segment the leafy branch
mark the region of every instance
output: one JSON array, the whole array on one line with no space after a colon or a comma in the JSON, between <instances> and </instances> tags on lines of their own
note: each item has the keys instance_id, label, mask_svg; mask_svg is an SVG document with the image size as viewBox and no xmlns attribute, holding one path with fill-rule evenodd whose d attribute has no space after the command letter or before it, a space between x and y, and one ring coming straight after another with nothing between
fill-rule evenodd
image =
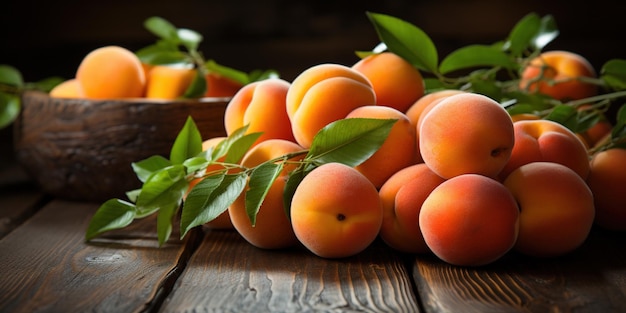
<instances>
[{"instance_id":1,"label":"leafy branch","mask_svg":"<svg viewBox=\"0 0 626 313\"><path fill-rule=\"evenodd\" d=\"M222 213L241 195L245 195L245 206L250 222L254 225L260 207L272 184L294 157L305 156L294 164L298 166L289 173L283 198L287 211L293 193L303 178L319 165L331 162L338 162L353 166L360 164L376 152L388 136L395 119L380 119L354 118L339 120L328 125L317 133L310 149L284 155L250 168L241 165L240 161L261 133L246 134L247 127L238 129L212 149L202 151L202 137L193 119L189 117L179 133L171 149L169 159L161 156L153 156L131 164L134 172L143 184L141 188L127 192L129 200L111 199L102 204L92 218L85 235L86 240L90 240L112 230L127 227L134 220L156 214L158 242L161 246L170 238L175 218L180 212L181 239L193 228L215 219ZM217 164L223 169L207 172L207 167ZM202 180L189 190L190 182L195 179Z\"/></svg>"},{"instance_id":2,"label":"leafy branch","mask_svg":"<svg viewBox=\"0 0 626 313\"><path fill-rule=\"evenodd\" d=\"M196 76L183 96L187 98L195 98L203 96L206 92L207 85L206 80L206 75L210 73L215 73L228 78L243 85L256 81L279 76L277 71L273 70L255 70L249 73L238 70L219 64L214 60L206 60L199 48L203 38L201 34L193 30L185 28L178 28L168 21L160 17L154 17L147 18L144 23L144 27L159 38L155 43L143 48L135 53L144 64L160 65L163 64L195 68L197 69Z\"/></svg>"},{"instance_id":3,"label":"leafy branch","mask_svg":"<svg viewBox=\"0 0 626 313\"><path fill-rule=\"evenodd\" d=\"M452 52L441 60L435 45L429 36L418 27L408 22L389 15L367 12L367 16L374 27L381 42L371 51L357 51L357 55L361 57L373 53L377 53L387 50L399 55L425 74L425 83L427 92L443 89L457 89L484 94L500 102L511 114L530 113L559 123L578 133L583 132L605 118L605 114L612 105L621 105L614 124L611 139L602 146L589 150L590 154L626 143L626 111L622 103L626 95L626 59L611 59L603 65L598 78L575 78L597 86L603 92L597 96L571 101L562 101L519 88L521 72L533 58L539 55L547 45L558 37L559 31L553 16L549 15L541 17L534 13L530 13L517 22L504 40L487 45L475 44L462 47ZM536 80L553 84L558 82L541 74Z\"/></svg>"}]
</instances>

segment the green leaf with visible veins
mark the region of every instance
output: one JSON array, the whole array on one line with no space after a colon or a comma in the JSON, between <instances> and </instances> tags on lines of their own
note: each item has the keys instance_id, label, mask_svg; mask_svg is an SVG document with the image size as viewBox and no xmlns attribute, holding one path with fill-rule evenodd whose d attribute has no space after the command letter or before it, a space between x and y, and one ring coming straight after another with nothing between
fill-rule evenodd
<instances>
[{"instance_id":1,"label":"green leaf with visible veins","mask_svg":"<svg viewBox=\"0 0 626 313\"><path fill-rule=\"evenodd\" d=\"M218 217L221 213L225 212L228 208L243 191L246 185L248 175L244 171L236 174L221 174L208 176L202 180L190 191L184 204L181 215L181 239L194 227L204 224Z\"/></svg>"},{"instance_id":2,"label":"green leaf with visible veins","mask_svg":"<svg viewBox=\"0 0 626 313\"><path fill-rule=\"evenodd\" d=\"M145 216L153 213L162 208L168 208L175 205L180 205L183 196L187 189L189 184L185 177L185 169L183 165L177 164L161 170L153 174L143 185L136 204L138 211L137 216Z\"/></svg>"},{"instance_id":3,"label":"green leaf with visible veins","mask_svg":"<svg viewBox=\"0 0 626 313\"><path fill-rule=\"evenodd\" d=\"M397 119L349 118L333 122L321 129L315 136L305 160L312 161L318 164L337 162L345 164L349 166L356 166L363 162L376 152L385 141Z\"/></svg>"},{"instance_id":4,"label":"green leaf with visible veins","mask_svg":"<svg viewBox=\"0 0 626 313\"><path fill-rule=\"evenodd\" d=\"M283 169L283 163L276 163L266 162L254 168L250 176L248 187L249 187L245 194L245 204L246 212L253 227L256 223L256 217L262 203L273 184Z\"/></svg>"},{"instance_id":5,"label":"green leaf with visible veins","mask_svg":"<svg viewBox=\"0 0 626 313\"><path fill-rule=\"evenodd\" d=\"M388 50L403 58L417 68L426 71L433 73L437 73L438 55L435 45L432 40L423 30L408 22L392 16L382 14L367 12L367 16L373 25L377 33L380 40L387 46Z\"/></svg>"},{"instance_id":6,"label":"green leaf with visible veins","mask_svg":"<svg viewBox=\"0 0 626 313\"><path fill-rule=\"evenodd\" d=\"M179 203L173 203L166 206L162 206L158 212L157 217L157 234L159 246L162 246L170 237L172 232L173 226L173 220L179 206Z\"/></svg>"},{"instance_id":7,"label":"green leaf with visible veins","mask_svg":"<svg viewBox=\"0 0 626 313\"><path fill-rule=\"evenodd\" d=\"M170 161L174 164L182 164L187 159L196 156L202 152L202 140L200 132L192 118L189 115L183 127L177 136L170 153Z\"/></svg>"},{"instance_id":8,"label":"green leaf with visible veins","mask_svg":"<svg viewBox=\"0 0 626 313\"><path fill-rule=\"evenodd\" d=\"M507 69L514 69L517 65L507 54L497 47L482 45L470 45L465 47L455 50L442 60L439 70L442 74L444 74L458 70L484 66L500 66Z\"/></svg>"},{"instance_id":9,"label":"green leaf with visible veins","mask_svg":"<svg viewBox=\"0 0 626 313\"><path fill-rule=\"evenodd\" d=\"M116 229L119 229L127 226L135 219L136 208L134 204L118 199L110 199L101 205L95 213L88 226L85 237L86 240L90 240L100 235L105 232Z\"/></svg>"},{"instance_id":10,"label":"green leaf with visible veins","mask_svg":"<svg viewBox=\"0 0 626 313\"><path fill-rule=\"evenodd\" d=\"M138 162L130 163L133 170L141 182L146 182L151 175L156 172L162 169L172 165L170 161L163 157L158 155L154 155Z\"/></svg>"}]
</instances>

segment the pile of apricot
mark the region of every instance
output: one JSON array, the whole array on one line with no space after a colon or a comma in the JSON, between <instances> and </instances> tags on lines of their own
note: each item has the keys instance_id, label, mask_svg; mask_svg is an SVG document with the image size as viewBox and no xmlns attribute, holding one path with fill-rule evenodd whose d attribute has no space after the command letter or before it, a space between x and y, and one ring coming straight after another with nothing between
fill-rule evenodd
<instances>
[{"instance_id":1,"label":"pile of apricot","mask_svg":"<svg viewBox=\"0 0 626 313\"><path fill-rule=\"evenodd\" d=\"M140 98L171 100L181 98L189 87L199 70L189 65L154 65L143 63L135 53L121 46L104 46L89 52L80 63L74 77L63 82L50 91L50 96L64 98L107 99L117 99ZM235 81L214 73L208 73L204 75L207 83L207 90L204 97L231 97L243 86Z\"/></svg>"},{"instance_id":2,"label":"pile of apricot","mask_svg":"<svg viewBox=\"0 0 626 313\"><path fill-rule=\"evenodd\" d=\"M225 111L224 122L227 135L247 125L247 131L264 133L241 160L241 165L250 168L283 155L308 149L318 131L336 120L363 117L396 120L385 142L375 154L358 166L352 167L337 163L323 164L309 173L296 188L289 210L284 209L283 193L288 176L295 166L286 166L271 187L252 226L245 209L245 191L218 219L208 222L205 227L233 229L252 245L266 249L280 249L302 245L318 256L330 258L348 257L366 249L377 237L394 249L407 253L432 254L451 264L467 266L485 265L497 260L512 250L535 257L550 257L570 253L583 244L594 225L614 231L626 231L626 199L622 195L626 180L626 149L610 149L590 156L589 149L611 134L611 126L604 122L583 134L577 134L560 124L531 115L511 116L498 102L484 95L457 90L441 90L425 94L424 80L418 69L390 51L366 56L351 66L330 63L317 65L304 70L291 82L276 78L253 82L236 90ZM193 75L191 70L141 64L131 53L118 47L105 47L87 55L74 78L51 92L54 96L178 98ZM564 51L546 52L530 63L522 76L519 90L542 93L557 98L577 99L592 96L598 91L582 81L563 80L563 84L544 84L535 79L539 73L558 79L579 76L595 77L595 71L583 57ZM205 142L204 149L212 148L224 138L211 138ZM116 66L104 66L101 57L118 59Z\"/></svg>"}]
</instances>

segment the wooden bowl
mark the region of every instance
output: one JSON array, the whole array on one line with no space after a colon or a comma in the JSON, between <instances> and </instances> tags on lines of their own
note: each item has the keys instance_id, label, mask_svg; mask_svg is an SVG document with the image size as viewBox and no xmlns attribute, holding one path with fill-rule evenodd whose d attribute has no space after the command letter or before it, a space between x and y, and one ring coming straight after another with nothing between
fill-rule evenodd
<instances>
[{"instance_id":1,"label":"wooden bowl","mask_svg":"<svg viewBox=\"0 0 626 313\"><path fill-rule=\"evenodd\" d=\"M45 93L28 91L22 95L22 112L14 124L14 145L17 161L45 192L54 196L70 200L103 201L115 197L125 199L125 192L141 187L141 183L133 172L131 164L153 155L161 155L168 158L172 145L188 116L193 118L204 139L225 135L223 117L229 98L207 98L196 100L186 100L164 101L148 99L99 100L51 98Z\"/></svg>"}]
</instances>

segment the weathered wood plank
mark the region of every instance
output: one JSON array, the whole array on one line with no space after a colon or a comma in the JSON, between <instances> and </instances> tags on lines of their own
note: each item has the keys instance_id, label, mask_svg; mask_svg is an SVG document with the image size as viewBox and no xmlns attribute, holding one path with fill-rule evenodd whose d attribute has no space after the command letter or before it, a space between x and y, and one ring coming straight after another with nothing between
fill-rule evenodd
<instances>
[{"instance_id":1,"label":"weathered wood plank","mask_svg":"<svg viewBox=\"0 0 626 313\"><path fill-rule=\"evenodd\" d=\"M16 165L0 168L0 239L6 235L35 213L48 199L35 185L21 168Z\"/></svg>"},{"instance_id":2,"label":"weathered wood plank","mask_svg":"<svg viewBox=\"0 0 626 313\"><path fill-rule=\"evenodd\" d=\"M416 258L413 276L425 310L429 312L588 312L626 312L626 234L612 233L595 229L585 244L573 253L556 258L545 259L533 258L511 253L496 263L483 267L475 268L457 267L449 265L432 256Z\"/></svg>"},{"instance_id":3,"label":"weathered wood plank","mask_svg":"<svg viewBox=\"0 0 626 313\"><path fill-rule=\"evenodd\" d=\"M274 251L258 249L246 242L234 231L208 231L202 243L190 261L184 273L179 279L172 295L164 304L164 312L308 312L316 311L335 312L418 312L419 308L412 289L411 280L403 259L380 243L375 244L362 253L352 258L333 260L320 258L301 248Z\"/></svg>"},{"instance_id":4,"label":"weathered wood plank","mask_svg":"<svg viewBox=\"0 0 626 313\"><path fill-rule=\"evenodd\" d=\"M99 205L64 201L52 201L19 227L0 240L0 312L130 312L142 310L148 307L163 287L163 282L167 281L168 274L176 270L178 262L184 252L184 244L174 239L159 249L157 245L155 220L149 218L142 220L119 232L113 232L88 244L84 242L84 233L90 219Z\"/></svg>"}]
</instances>

